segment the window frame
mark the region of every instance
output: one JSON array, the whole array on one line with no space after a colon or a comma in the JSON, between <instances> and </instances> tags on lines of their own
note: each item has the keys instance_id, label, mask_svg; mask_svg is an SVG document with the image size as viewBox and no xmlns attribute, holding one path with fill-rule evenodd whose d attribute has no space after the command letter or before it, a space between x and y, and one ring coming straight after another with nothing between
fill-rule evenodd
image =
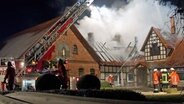
<instances>
[{"instance_id":1,"label":"window frame","mask_svg":"<svg viewBox=\"0 0 184 104\"><path fill-rule=\"evenodd\" d=\"M95 73L95 69L93 68L90 69L90 74L93 75L97 74Z\"/></svg>"},{"instance_id":2,"label":"window frame","mask_svg":"<svg viewBox=\"0 0 184 104\"><path fill-rule=\"evenodd\" d=\"M84 75L84 68L79 68L78 71L78 76L80 77ZM81 75L81 73L82 73L82 74Z\"/></svg>"},{"instance_id":3,"label":"window frame","mask_svg":"<svg viewBox=\"0 0 184 104\"><path fill-rule=\"evenodd\" d=\"M72 53L77 55L78 53L78 48L76 44L73 45L73 49Z\"/></svg>"}]
</instances>

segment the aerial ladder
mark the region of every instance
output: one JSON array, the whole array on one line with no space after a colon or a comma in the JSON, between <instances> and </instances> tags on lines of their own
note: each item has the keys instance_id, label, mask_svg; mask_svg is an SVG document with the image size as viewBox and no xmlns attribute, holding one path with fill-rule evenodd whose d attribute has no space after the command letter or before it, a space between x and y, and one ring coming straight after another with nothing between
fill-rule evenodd
<instances>
[{"instance_id":1,"label":"aerial ladder","mask_svg":"<svg viewBox=\"0 0 184 104\"><path fill-rule=\"evenodd\" d=\"M33 61L37 61L38 68L40 68L40 64L41 64L45 57L47 57L49 51L52 51L54 47L54 43L55 43L59 36L63 35L67 30L67 29L71 27L78 18L91 4L94 0L78 0L78 2L76 3L66 12L64 14L58 21L54 23L48 31L36 42L33 45L25 54L25 65L30 65ZM24 72L25 70L26 69L22 69L17 75L18 76Z\"/></svg>"}]
</instances>

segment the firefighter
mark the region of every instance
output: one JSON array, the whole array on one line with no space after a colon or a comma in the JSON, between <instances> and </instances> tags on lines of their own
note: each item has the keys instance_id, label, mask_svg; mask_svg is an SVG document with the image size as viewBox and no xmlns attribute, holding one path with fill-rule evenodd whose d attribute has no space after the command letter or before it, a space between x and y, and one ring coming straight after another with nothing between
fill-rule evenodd
<instances>
[{"instance_id":1,"label":"firefighter","mask_svg":"<svg viewBox=\"0 0 184 104\"><path fill-rule=\"evenodd\" d=\"M110 85L112 87L114 82L114 78L112 74L111 74L107 77L107 81Z\"/></svg>"},{"instance_id":2,"label":"firefighter","mask_svg":"<svg viewBox=\"0 0 184 104\"><path fill-rule=\"evenodd\" d=\"M160 78L160 84L161 92L163 88L168 88L169 82L169 72L168 74L167 69L162 69L160 70L161 74L161 78L160 76L161 80Z\"/></svg>"},{"instance_id":3,"label":"firefighter","mask_svg":"<svg viewBox=\"0 0 184 104\"><path fill-rule=\"evenodd\" d=\"M160 92L158 90L160 82L160 71L159 73L158 69L154 69L153 71L152 78L153 82L154 92Z\"/></svg>"},{"instance_id":4,"label":"firefighter","mask_svg":"<svg viewBox=\"0 0 184 104\"><path fill-rule=\"evenodd\" d=\"M6 83L6 79L8 79L8 85L7 89L10 91L14 89L13 88L15 80L15 69L10 61L9 63L8 61L7 65L6 74L4 78L4 83Z\"/></svg>"},{"instance_id":5,"label":"firefighter","mask_svg":"<svg viewBox=\"0 0 184 104\"><path fill-rule=\"evenodd\" d=\"M171 71L169 75L169 80L171 89L172 88L177 88L178 85L180 81L179 75L178 74L174 68L170 68L170 72Z\"/></svg>"},{"instance_id":6,"label":"firefighter","mask_svg":"<svg viewBox=\"0 0 184 104\"><path fill-rule=\"evenodd\" d=\"M68 80L67 73L66 69L64 65L64 61L61 59L59 59L58 64L58 73L59 75L58 76L62 83L62 89L67 89L68 85L67 87Z\"/></svg>"}]
</instances>

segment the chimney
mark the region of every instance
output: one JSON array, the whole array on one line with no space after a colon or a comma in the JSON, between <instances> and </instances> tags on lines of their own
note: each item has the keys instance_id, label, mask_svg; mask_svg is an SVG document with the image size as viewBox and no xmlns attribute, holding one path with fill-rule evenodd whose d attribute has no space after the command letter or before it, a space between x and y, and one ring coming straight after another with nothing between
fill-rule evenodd
<instances>
[{"instance_id":1,"label":"chimney","mask_svg":"<svg viewBox=\"0 0 184 104\"><path fill-rule=\"evenodd\" d=\"M175 29L175 23L174 16L172 16L171 18L170 16L171 29L171 34L175 34L176 30Z\"/></svg>"},{"instance_id":2,"label":"chimney","mask_svg":"<svg viewBox=\"0 0 184 104\"><path fill-rule=\"evenodd\" d=\"M89 32L88 35L88 43L93 46L94 44L94 34L91 32Z\"/></svg>"},{"instance_id":3,"label":"chimney","mask_svg":"<svg viewBox=\"0 0 184 104\"><path fill-rule=\"evenodd\" d=\"M112 40L118 42L116 43L121 43L121 35L119 34L115 34L115 35Z\"/></svg>"}]
</instances>

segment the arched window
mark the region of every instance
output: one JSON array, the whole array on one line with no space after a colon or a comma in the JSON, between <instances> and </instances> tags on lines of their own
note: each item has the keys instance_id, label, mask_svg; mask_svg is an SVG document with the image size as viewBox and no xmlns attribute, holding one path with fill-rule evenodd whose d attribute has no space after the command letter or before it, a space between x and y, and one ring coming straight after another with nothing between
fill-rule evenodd
<instances>
[{"instance_id":1,"label":"arched window","mask_svg":"<svg viewBox=\"0 0 184 104\"><path fill-rule=\"evenodd\" d=\"M57 54L58 52L57 57L58 57L66 59L67 58L70 56L70 51L68 46L66 45L68 44L59 44L57 48Z\"/></svg>"},{"instance_id":2,"label":"arched window","mask_svg":"<svg viewBox=\"0 0 184 104\"><path fill-rule=\"evenodd\" d=\"M79 68L78 72L79 76L80 77L84 75L84 69L83 68Z\"/></svg>"},{"instance_id":3,"label":"arched window","mask_svg":"<svg viewBox=\"0 0 184 104\"><path fill-rule=\"evenodd\" d=\"M64 58L66 58L66 48L64 46L62 49L62 55L60 55Z\"/></svg>"},{"instance_id":4,"label":"arched window","mask_svg":"<svg viewBox=\"0 0 184 104\"><path fill-rule=\"evenodd\" d=\"M95 75L95 69L91 68L90 70L90 74L93 75Z\"/></svg>"},{"instance_id":5,"label":"arched window","mask_svg":"<svg viewBox=\"0 0 184 104\"><path fill-rule=\"evenodd\" d=\"M73 45L73 54L78 54L78 49L77 45Z\"/></svg>"}]
</instances>

